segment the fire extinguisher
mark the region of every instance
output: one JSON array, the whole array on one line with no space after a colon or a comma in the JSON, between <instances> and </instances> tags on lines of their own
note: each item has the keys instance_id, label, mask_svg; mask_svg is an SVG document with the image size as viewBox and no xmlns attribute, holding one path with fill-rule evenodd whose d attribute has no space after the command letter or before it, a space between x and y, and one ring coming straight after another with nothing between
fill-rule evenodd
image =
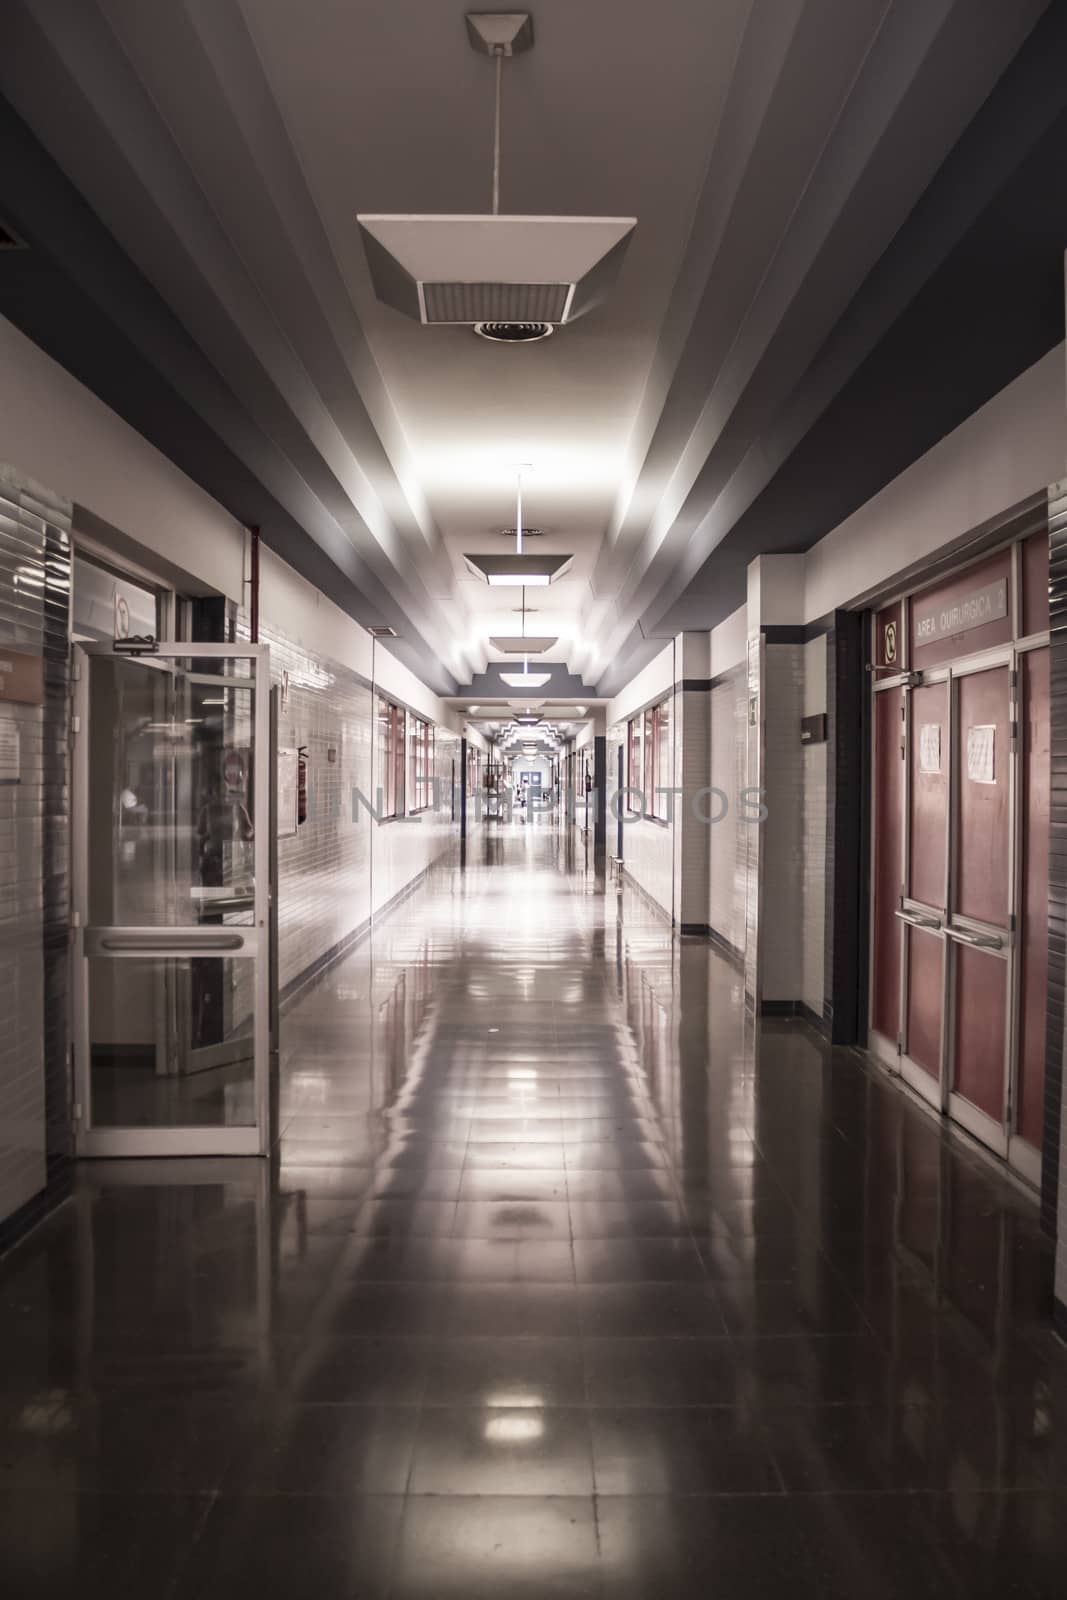
<instances>
[{"instance_id":1,"label":"fire extinguisher","mask_svg":"<svg viewBox=\"0 0 1067 1600\"><path fill-rule=\"evenodd\" d=\"M307 747L298 747L297 792L297 820L299 826L307 821L308 808L307 759Z\"/></svg>"}]
</instances>

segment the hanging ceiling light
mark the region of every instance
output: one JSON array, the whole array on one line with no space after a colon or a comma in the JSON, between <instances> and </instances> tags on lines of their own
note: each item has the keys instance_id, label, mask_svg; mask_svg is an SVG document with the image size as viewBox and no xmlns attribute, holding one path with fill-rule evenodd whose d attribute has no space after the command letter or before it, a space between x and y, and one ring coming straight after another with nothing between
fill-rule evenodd
<instances>
[{"instance_id":1,"label":"hanging ceiling light","mask_svg":"<svg viewBox=\"0 0 1067 1600\"><path fill-rule=\"evenodd\" d=\"M495 102L491 215L357 214L375 294L383 302L425 325L470 325L485 338L505 343L532 342L547 337L557 325L569 323L599 304L613 286L636 222L636 218L499 215L503 60L532 48L533 28L529 13L467 13L467 32L472 48L495 59Z\"/></svg>"},{"instance_id":2,"label":"hanging ceiling light","mask_svg":"<svg viewBox=\"0 0 1067 1600\"><path fill-rule=\"evenodd\" d=\"M524 652L523 660L524 664L522 673L500 673L502 681L510 687L532 689L542 687L551 680L551 672L531 673L529 669L529 655ZM522 636L525 640L525 587L522 596ZM518 537L521 538L521 514L518 520L520 531Z\"/></svg>"},{"instance_id":3,"label":"hanging ceiling light","mask_svg":"<svg viewBox=\"0 0 1067 1600\"><path fill-rule=\"evenodd\" d=\"M515 553L503 556L465 553L464 557L469 569L492 586L547 586L563 574L573 559L573 555L529 555L524 550L522 475L528 464L522 464L517 469L515 542ZM523 595L523 636L525 633L525 595Z\"/></svg>"}]
</instances>

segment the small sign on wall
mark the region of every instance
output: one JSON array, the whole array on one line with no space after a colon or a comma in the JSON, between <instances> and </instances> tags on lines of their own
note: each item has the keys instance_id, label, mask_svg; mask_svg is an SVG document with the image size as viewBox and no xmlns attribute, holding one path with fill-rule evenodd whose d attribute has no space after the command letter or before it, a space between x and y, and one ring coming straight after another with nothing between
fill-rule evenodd
<instances>
[{"instance_id":1,"label":"small sign on wall","mask_svg":"<svg viewBox=\"0 0 1067 1600\"><path fill-rule=\"evenodd\" d=\"M975 589L962 585L949 598L930 603L921 596L913 602L913 630L915 646L923 646L1006 617L1008 613L1007 579L1001 578Z\"/></svg>"},{"instance_id":2,"label":"small sign on wall","mask_svg":"<svg viewBox=\"0 0 1067 1600\"><path fill-rule=\"evenodd\" d=\"M967 776L970 781L985 784L995 784L995 725L976 725L969 728L967 734Z\"/></svg>"},{"instance_id":3,"label":"small sign on wall","mask_svg":"<svg viewBox=\"0 0 1067 1600\"><path fill-rule=\"evenodd\" d=\"M41 704L43 700L43 662L41 657L24 652L2 649L0 653L0 700L26 704Z\"/></svg>"}]
</instances>

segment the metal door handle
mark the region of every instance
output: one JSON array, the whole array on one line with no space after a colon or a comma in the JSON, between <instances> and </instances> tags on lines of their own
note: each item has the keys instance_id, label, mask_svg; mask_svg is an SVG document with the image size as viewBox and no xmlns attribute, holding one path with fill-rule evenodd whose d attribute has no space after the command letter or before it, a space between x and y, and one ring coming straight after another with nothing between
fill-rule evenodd
<instances>
[{"instance_id":1,"label":"metal door handle","mask_svg":"<svg viewBox=\"0 0 1067 1600\"><path fill-rule=\"evenodd\" d=\"M949 936L957 941L972 947L993 950L999 950L1003 948L1003 939L998 935L989 935L949 927L946 931Z\"/></svg>"},{"instance_id":2,"label":"metal door handle","mask_svg":"<svg viewBox=\"0 0 1067 1600\"><path fill-rule=\"evenodd\" d=\"M211 934L198 932L192 937L184 930L176 930L170 938L166 932L95 933L87 929L86 945L88 955L98 951L152 955L186 955L190 957L220 952L241 950L245 943L244 935L238 932Z\"/></svg>"},{"instance_id":3,"label":"metal door handle","mask_svg":"<svg viewBox=\"0 0 1067 1600\"><path fill-rule=\"evenodd\" d=\"M942 926L941 920L939 918L897 909L895 913L896 917L911 926L922 929L931 930L940 930Z\"/></svg>"}]
</instances>

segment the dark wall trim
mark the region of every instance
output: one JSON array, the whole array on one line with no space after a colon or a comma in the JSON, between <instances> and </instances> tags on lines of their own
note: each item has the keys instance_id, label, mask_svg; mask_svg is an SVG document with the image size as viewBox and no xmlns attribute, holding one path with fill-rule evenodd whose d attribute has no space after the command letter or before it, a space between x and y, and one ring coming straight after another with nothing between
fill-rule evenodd
<instances>
[{"instance_id":1,"label":"dark wall trim","mask_svg":"<svg viewBox=\"0 0 1067 1600\"><path fill-rule=\"evenodd\" d=\"M1050 547L1049 591L1050 605L1050 807L1047 1006L1041 1208L1041 1229L1051 1237L1056 1237L1060 1181L1065 995L1065 963L1067 959L1067 485L1058 485L1050 493L1048 516Z\"/></svg>"},{"instance_id":2,"label":"dark wall trim","mask_svg":"<svg viewBox=\"0 0 1067 1600\"><path fill-rule=\"evenodd\" d=\"M607 845L607 740L605 734L596 734L593 741L594 783L594 869L602 873L606 868Z\"/></svg>"},{"instance_id":3,"label":"dark wall trim","mask_svg":"<svg viewBox=\"0 0 1067 1600\"><path fill-rule=\"evenodd\" d=\"M744 951L741 947L737 946L712 925L708 931L709 938L716 950L734 965L738 970L743 972L745 958Z\"/></svg>"},{"instance_id":4,"label":"dark wall trim","mask_svg":"<svg viewBox=\"0 0 1067 1600\"><path fill-rule=\"evenodd\" d=\"M620 876L624 877L628 885L668 926L673 928L674 924L673 916L636 878L623 860L620 864Z\"/></svg>"},{"instance_id":5,"label":"dark wall trim","mask_svg":"<svg viewBox=\"0 0 1067 1600\"><path fill-rule=\"evenodd\" d=\"M760 630L768 644L806 644L831 632L834 626L835 613L829 613L805 624L776 625L766 625Z\"/></svg>"},{"instance_id":6,"label":"dark wall trim","mask_svg":"<svg viewBox=\"0 0 1067 1600\"><path fill-rule=\"evenodd\" d=\"M824 1036L828 1036L829 1028L826 1019L818 1014L804 1000L762 1000L760 1006L760 1015L768 1018L801 1021L811 1026Z\"/></svg>"},{"instance_id":7,"label":"dark wall trim","mask_svg":"<svg viewBox=\"0 0 1067 1600\"><path fill-rule=\"evenodd\" d=\"M691 692L710 692L717 688L734 680L738 674L744 670L744 661L739 661L732 667L712 677L675 680L674 693ZM658 704L657 700L649 702L649 705ZM640 714L635 711L634 716Z\"/></svg>"},{"instance_id":8,"label":"dark wall trim","mask_svg":"<svg viewBox=\"0 0 1067 1600\"><path fill-rule=\"evenodd\" d=\"M1061 1339L1067 1340L1067 1305L1056 1299L1053 1310L1053 1326Z\"/></svg>"},{"instance_id":9,"label":"dark wall trim","mask_svg":"<svg viewBox=\"0 0 1067 1600\"><path fill-rule=\"evenodd\" d=\"M866 621L863 615L839 610L827 638L827 778L824 967L825 1013L834 1044L863 1043L866 1026L868 916L869 780L868 741L869 695L865 662Z\"/></svg>"},{"instance_id":10,"label":"dark wall trim","mask_svg":"<svg viewBox=\"0 0 1067 1600\"><path fill-rule=\"evenodd\" d=\"M49 1190L45 1188L33 1196L15 1211L0 1221L0 1257L12 1248L45 1218L58 1202L50 1197Z\"/></svg>"},{"instance_id":11,"label":"dark wall trim","mask_svg":"<svg viewBox=\"0 0 1067 1600\"><path fill-rule=\"evenodd\" d=\"M363 921L287 983L281 991L279 1001L281 1010L287 1009L305 988L347 955L370 934L373 929L423 884L433 864L431 863L399 890L377 911Z\"/></svg>"}]
</instances>

